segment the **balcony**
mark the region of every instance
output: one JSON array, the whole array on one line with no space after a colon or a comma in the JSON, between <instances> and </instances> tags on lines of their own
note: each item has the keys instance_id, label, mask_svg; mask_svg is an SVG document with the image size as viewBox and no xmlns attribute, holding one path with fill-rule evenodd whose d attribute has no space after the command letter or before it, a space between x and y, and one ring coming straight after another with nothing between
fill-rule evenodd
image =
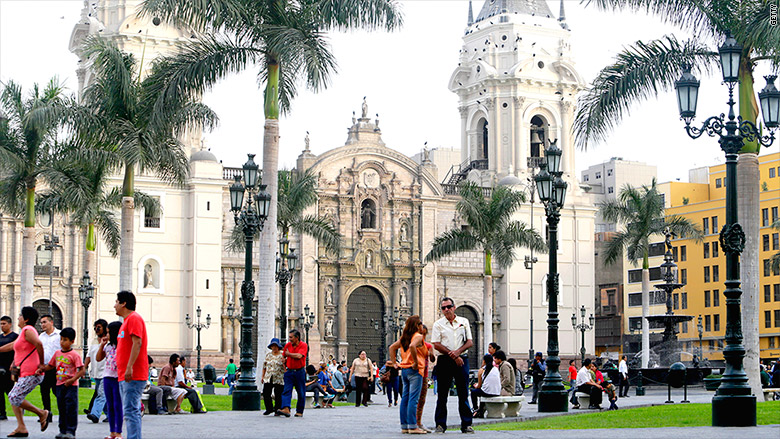
<instances>
[{"instance_id":1,"label":"balcony","mask_svg":"<svg viewBox=\"0 0 780 439\"><path fill-rule=\"evenodd\" d=\"M442 184L443 191L447 195L460 196L460 184ZM490 198L492 195L492 188L488 187L482 187L483 196L486 198Z\"/></svg>"},{"instance_id":2,"label":"balcony","mask_svg":"<svg viewBox=\"0 0 780 439\"><path fill-rule=\"evenodd\" d=\"M540 168L541 164L546 161L544 157L527 157L527 167L530 168Z\"/></svg>"},{"instance_id":3,"label":"balcony","mask_svg":"<svg viewBox=\"0 0 780 439\"><path fill-rule=\"evenodd\" d=\"M47 276L60 277L60 267L56 266L48 265L34 265L34 276Z\"/></svg>"},{"instance_id":4,"label":"balcony","mask_svg":"<svg viewBox=\"0 0 780 439\"><path fill-rule=\"evenodd\" d=\"M240 167L223 167L223 179L226 180L233 181L236 175L243 177L243 169ZM262 169L260 169L258 174L258 178L262 179Z\"/></svg>"}]
</instances>

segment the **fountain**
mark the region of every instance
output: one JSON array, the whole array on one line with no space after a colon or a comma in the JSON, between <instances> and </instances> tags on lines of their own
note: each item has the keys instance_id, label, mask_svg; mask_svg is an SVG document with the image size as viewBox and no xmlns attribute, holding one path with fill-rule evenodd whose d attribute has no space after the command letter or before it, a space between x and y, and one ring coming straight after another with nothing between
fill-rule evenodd
<instances>
[{"instance_id":1,"label":"fountain","mask_svg":"<svg viewBox=\"0 0 780 439\"><path fill-rule=\"evenodd\" d=\"M681 361L681 349L680 344L677 338L677 332L676 328L678 323L691 321L695 317L688 315L674 315L672 305L673 291L684 286L676 281L675 269L677 266L674 262L672 254L672 245L671 240L672 234L668 228L664 230L666 250L664 257L664 262L661 266L664 283L654 285L666 293L666 313L659 315L651 315L646 317L652 326L652 322L662 323L664 327L663 337L661 342L654 347L660 358L660 367L668 367L673 364Z\"/></svg>"}]
</instances>

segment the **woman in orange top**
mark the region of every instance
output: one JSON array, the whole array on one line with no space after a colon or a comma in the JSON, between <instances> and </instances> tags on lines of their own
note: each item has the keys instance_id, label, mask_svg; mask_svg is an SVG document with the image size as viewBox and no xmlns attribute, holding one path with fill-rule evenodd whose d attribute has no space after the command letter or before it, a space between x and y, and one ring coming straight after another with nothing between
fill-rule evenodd
<instances>
[{"instance_id":1,"label":"woman in orange top","mask_svg":"<svg viewBox=\"0 0 780 439\"><path fill-rule=\"evenodd\" d=\"M418 427L416 413L423 380L425 365L425 360L428 354L428 350L425 346L422 331L423 326L419 316L413 315L407 319L400 339L390 346L390 359L396 359L400 348L402 360L400 365L403 388L400 409L400 420L402 433L419 434L426 434L426 431Z\"/></svg>"}]
</instances>

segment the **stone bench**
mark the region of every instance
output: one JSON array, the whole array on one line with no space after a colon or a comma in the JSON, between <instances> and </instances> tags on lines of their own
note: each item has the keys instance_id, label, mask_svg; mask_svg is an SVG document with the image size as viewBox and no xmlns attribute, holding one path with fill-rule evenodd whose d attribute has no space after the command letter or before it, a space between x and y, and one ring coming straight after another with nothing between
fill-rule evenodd
<instances>
[{"instance_id":1,"label":"stone bench","mask_svg":"<svg viewBox=\"0 0 780 439\"><path fill-rule=\"evenodd\" d=\"M576 391L578 392L575 392L575 396L577 399L581 410L582 409L587 409L590 405L590 394Z\"/></svg>"},{"instance_id":2,"label":"stone bench","mask_svg":"<svg viewBox=\"0 0 780 439\"><path fill-rule=\"evenodd\" d=\"M164 399L167 406L168 413L173 413L177 405L176 400L174 400L169 398ZM147 393L143 393L141 399L141 400L144 405L144 413L147 414L149 413L149 399L150 395Z\"/></svg>"},{"instance_id":3,"label":"stone bench","mask_svg":"<svg viewBox=\"0 0 780 439\"><path fill-rule=\"evenodd\" d=\"M314 397L313 392L306 392L305 403L305 408L309 409L313 409L313 405ZM323 395L320 395L320 401L321 405L322 403L325 399ZM333 401L334 403L338 396L334 399Z\"/></svg>"},{"instance_id":4,"label":"stone bench","mask_svg":"<svg viewBox=\"0 0 780 439\"><path fill-rule=\"evenodd\" d=\"M485 418L496 418L519 417L522 403L526 398L523 396L500 396L496 397L485 397L481 398L481 402L485 404Z\"/></svg>"},{"instance_id":5,"label":"stone bench","mask_svg":"<svg viewBox=\"0 0 780 439\"><path fill-rule=\"evenodd\" d=\"M763 390L764 400L767 401L771 401L779 396L780 396L780 388L765 388L761 390Z\"/></svg>"}]
</instances>

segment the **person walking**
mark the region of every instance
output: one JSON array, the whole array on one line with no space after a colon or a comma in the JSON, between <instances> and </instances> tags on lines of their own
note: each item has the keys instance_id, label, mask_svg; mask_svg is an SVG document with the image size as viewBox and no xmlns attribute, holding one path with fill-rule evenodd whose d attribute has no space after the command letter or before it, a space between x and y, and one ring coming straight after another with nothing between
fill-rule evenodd
<instances>
[{"instance_id":1,"label":"person walking","mask_svg":"<svg viewBox=\"0 0 780 439\"><path fill-rule=\"evenodd\" d=\"M533 384L533 394L532 399L528 404L537 404L537 399L546 371L546 364L543 358L542 352L536 352L535 356L530 368Z\"/></svg>"},{"instance_id":2,"label":"person walking","mask_svg":"<svg viewBox=\"0 0 780 439\"><path fill-rule=\"evenodd\" d=\"M380 371L380 380L388 401L388 408L398 404L399 400L399 373L392 360L387 360L385 366Z\"/></svg>"},{"instance_id":3,"label":"person walking","mask_svg":"<svg viewBox=\"0 0 780 439\"><path fill-rule=\"evenodd\" d=\"M402 382L402 395L400 407L400 421L402 433L417 434L427 434L426 430L419 428L417 424L417 408L423 377L423 370L425 366L425 359L428 355L428 351L425 346L424 339L421 333L423 326L419 316L413 315L407 319L400 339L390 346L390 358L395 359L400 349L402 361L400 365Z\"/></svg>"},{"instance_id":4,"label":"person walking","mask_svg":"<svg viewBox=\"0 0 780 439\"><path fill-rule=\"evenodd\" d=\"M147 348L148 338L144 320L136 311L136 297L131 291L120 291L117 295L114 306L116 314L124 319L121 326L117 337L116 360L120 394L123 408L124 421L127 427L127 439L142 439L141 397L147 381L149 368Z\"/></svg>"},{"instance_id":5,"label":"person walking","mask_svg":"<svg viewBox=\"0 0 780 439\"><path fill-rule=\"evenodd\" d=\"M0 319L0 347L9 345L8 351L0 353L0 420L8 420L7 416L5 400L5 395L10 393L14 383L11 379L11 374L10 372L14 357L13 344L18 337L17 333L13 332L13 323L11 317L3 315Z\"/></svg>"},{"instance_id":6,"label":"person walking","mask_svg":"<svg viewBox=\"0 0 780 439\"><path fill-rule=\"evenodd\" d=\"M290 417L290 410L291 404L293 387L296 391L297 397L296 413L294 417L302 417L305 409L305 394L306 375L305 368L308 351L308 345L300 339L301 333L296 329L289 332L288 342L283 349L283 355L286 359L286 370L284 374L284 387L282 395L282 408L276 411L275 416L281 416Z\"/></svg>"},{"instance_id":7,"label":"person walking","mask_svg":"<svg viewBox=\"0 0 780 439\"><path fill-rule=\"evenodd\" d=\"M500 373L498 368L494 366L494 357L490 354L484 354L483 359L482 366L478 372L477 377L477 381L471 391L471 396L472 404L475 409L473 413L473 417L481 418L484 414L485 406L484 402L481 406L478 402L478 397L498 397L501 391L501 386Z\"/></svg>"},{"instance_id":8,"label":"person walking","mask_svg":"<svg viewBox=\"0 0 780 439\"><path fill-rule=\"evenodd\" d=\"M44 409L39 409L25 399L28 394L43 381L43 375L37 374L38 366L43 363L44 353L43 345L40 340L34 326L38 319L38 312L33 307L27 306L22 308L20 315L17 320L17 326L21 329L19 335L13 343L0 347L0 352L8 352L13 350L14 356L12 366L17 372L16 382L8 395L8 399L17 421L17 428L6 437L28 437L29 433L23 419L23 415L25 410L33 413L38 416L42 432L47 429L51 418L51 411Z\"/></svg>"},{"instance_id":9,"label":"person walking","mask_svg":"<svg viewBox=\"0 0 780 439\"><path fill-rule=\"evenodd\" d=\"M225 370L226 374L226 383L229 389L228 391L228 395L232 395L234 389L234 385L236 378L237 366L234 362L234 358L230 358Z\"/></svg>"},{"instance_id":10,"label":"person walking","mask_svg":"<svg viewBox=\"0 0 780 439\"><path fill-rule=\"evenodd\" d=\"M424 426L422 422L422 415L427 395L428 387L428 378L430 367L430 363L435 361L435 357L433 351L433 345L427 342L426 338L428 334L428 330L427 326L423 324L421 334L423 337L423 341L428 352L428 354L425 359L425 364L421 389L417 407L417 411L416 415L418 428L426 431L426 433L431 433L432 431Z\"/></svg>"},{"instance_id":11,"label":"person walking","mask_svg":"<svg viewBox=\"0 0 780 439\"><path fill-rule=\"evenodd\" d=\"M80 355L71 348L75 342L76 332L73 328L68 327L62 329L60 336L61 349L56 350L49 363L38 365L38 372L44 372L50 370L54 370L56 374L56 384L55 393L57 398L59 435L55 439L74 439L78 423L78 391L79 387L77 381L85 374L85 368Z\"/></svg>"},{"instance_id":12,"label":"person walking","mask_svg":"<svg viewBox=\"0 0 780 439\"><path fill-rule=\"evenodd\" d=\"M569 361L568 374L569 375L570 387L569 391L572 395L570 399L571 404L577 407L579 406L578 399L576 396L576 383L577 373L576 364L574 359Z\"/></svg>"},{"instance_id":13,"label":"person walking","mask_svg":"<svg viewBox=\"0 0 780 439\"><path fill-rule=\"evenodd\" d=\"M44 363L48 364L54 354L60 347L60 331L54 325L53 318L50 314L46 314L40 317L42 332L38 335L44 348ZM44 374L44 379L40 386L41 401L44 409L51 412L51 395L54 394L56 383L56 371L50 370ZM49 422L53 421L50 416Z\"/></svg>"},{"instance_id":14,"label":"person walking","mask_svg":"<svg viewBox=\"0 0 780 439\"><path fill-rule=\"evenodd\" d=\"M115 321L108 324L107 330L108 334L102 338L96 356L96 360L104 362L103 378L102 382L106 399L107 419L108 417L111 438L121 438L123 421L123 413L121 396L119 390L118 372L116 358L116 347L118 343L118 337L122 322Z\"/></svg>"},{"instance_id":15,"label":"person walking","mask_svg":"<svg viewBox=\"0 0 780 439\"><path fill-rule=\"evenodd\" d=\"M451 384L454 379L458 397L458 409L461 421L461 431L465 433L473 433L472 422L472 414L468 401L468 378L469 370L468 365L467 350L473 346L472 336L468 319L455 315L456 305L450 297L441 298L440 305L443 317L436 321L433 327L431 341L435 349L442 354L438 356L436 369L438 385L441 390L438 394L435 414L436 432L441 434L447 430L447 400Z\"/></svg>"},{"instance_id":16,"label":"person walking","mask_svg":"<svg viewBox=\"0 0 780 439\"><path fill-rule=\"evenodd\" d=\"M101 343L101 339L107 334L107 328L108 322L103 319L99 319L94 322L93 328L96 338L90 346L88 351L88 355L84 365L89 371L89 375L95 382L95 388L89 406L85 410L88 419L94 423L99 422L100 417L105 411L105 406L106 400L102 380L104 372L105 360L99 361L96 359L97 353Z\"/></svg>"},{"instance_id":17,"label":"person walking","mask_svg":"<svg viewBox=\"0 0 780 439\"><path fill-rule=\"evenodd\" d=\"M629 397L628 392L630 384L629 381L627 361L627 356L623 355L620 360L618 369L619 377L619 392L618 396L627 398Z\"/></svg>"},{"instance_id":18,"label":"person walking","mask_svg":"<svg viewBox=\"0 0 780 439\"><path fill-rule=\"evenodd\" d=\"M367 408L370 397L369 386L369 380L373 379L375 373L372 361L367 356L365 351L360 351L359 356L353 360L351 371L351 375L355 377L355 389L356 393L355 402L355 407L359 407L361 404Z\"/></svg>"},{"instance_id":19,"label":"person walking","mask_svg":"<svg viewBox=\"0 0 780 439\"><path fill-rule=\"evenodd\" d=\"M263 388L262 392L265 409L263 415L269 415L282 408L282 395L284 388L285 359L282 353L283 346L278 338L273 338L268 346L270 350L265 357L261 377Z\"/></svg>"}]
</instances>

